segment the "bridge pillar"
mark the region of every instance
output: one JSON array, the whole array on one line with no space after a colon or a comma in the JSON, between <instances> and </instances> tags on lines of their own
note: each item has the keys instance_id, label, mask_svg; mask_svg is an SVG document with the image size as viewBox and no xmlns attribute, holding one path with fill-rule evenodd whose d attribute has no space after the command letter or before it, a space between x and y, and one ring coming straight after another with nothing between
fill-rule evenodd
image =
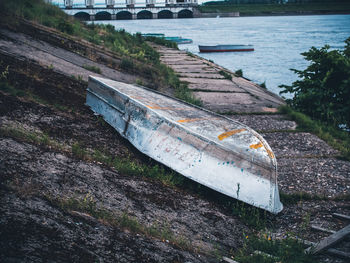
<instances>
[{"instance_id":1,"label":"bridge pillar","mask_svg":"<svg viewBox=\"0 0 350 263\"><path fill-rule=\"evenodd\" d=\"M132 20L136 20L137 19L137 15L138 14L134 13L132 15Z\"/></svg>"},{"instance_id":2,"label":"bridge pillar","mask_svg":"<svg viewBox=\"0 0 350 263\"><path fill-rule=\"evenodd\" d=\"M152 13L152 19L157 19L158 18L158 14L156 13Z\"/></svg>"},{"instance_id":3,"label":"bridge pillar","mask_svg":"<svg viewBox=\"0 0 350 263\"><path fill-rule=\"evenodd\" d=\"M117 18L116 19L116 14L112 14L111 16L111 20L116 20Z\"/></svg>"},{"instance_id":4,"label":"bridge pillar","mask_svg":"<svg viewBox=\"0 0 350 263\"><path fill-rule=\"evenodd\" d=\"M94 6L94 0L85 0L85 4L86 8L93 8Z\"/></svg>"},{"instance_id":5,"label":"bridge pillar","mask_svg":"<svg viewBox=\"0 0 350 263\"><path fill-rule=\"evenodd\" d=\"M93 14L94 15L90 15L90 21L95 21L95 15Z\"/></svg>"},{"instance_id":6,"label":"bridge pillar","mask_svg":"<svg viewBox=\"0 0 350 263\"><path fill-rule=\"evenodd\" d=\"M66 10L67 9L71 9L73 6L73 0L65 0L64 2Z\"/></svg>"},{"instance_id":7,"label":"bridge pillar","mask_svg":"<svg viewBox=\"0 0 350 263\"><path fill-rule=\"evenodd\" d=\"M115 2L115 0L105 0L106 4L106 7L109 8L114 8Z\"/></svg>"},{"instance_id":8,"label":"bridge pillar","mask_svg":"<svg viewBox=\"0 0 350 263\"><path fill-rule=\"evenodd\" d=\"M165 5L166 7L175 6L175 0L165 0Z\"/></svg>"},{"instance_id":9,"label":"bridge pillar","mask_svg":"<svg viewBox=\"0 0 350 263\"><path fill-rule=\"evenodd\" d=\"M146 7L154 7L155 5L156 0L146 0Z\"/></svg>"},{"instance_id":10,"label":"bridge pillar","mask_svg":"<svg viewBox=\"0 0 350 263\"><path fill-rule=\"evenodd\" d=\"M135 6L135 0L126 0L126 7L129 8L134 8Z\"/></svg>"},{"instance_id":11,"label":"bridge pillar","mask_svg":"<svg viewBox=\"0 0 350 263\"><path fill-rule=\"evenodd\" d=\"M178 18L178 13L177 12L173 12L173 18Z\"/></svg>"}]
</instances>

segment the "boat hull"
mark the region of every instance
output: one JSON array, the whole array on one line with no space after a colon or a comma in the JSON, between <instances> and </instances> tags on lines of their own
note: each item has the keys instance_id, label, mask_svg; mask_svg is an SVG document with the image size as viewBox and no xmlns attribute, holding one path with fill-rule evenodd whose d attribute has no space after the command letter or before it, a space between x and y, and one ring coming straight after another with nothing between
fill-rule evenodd
<instances>
[{"instance_id":1,"label":"boat hull","mask_svg":"<svg viewBox=\"0 0 350 263\"><path fill-rule=\"evenodd\" d=\"M207 46L203 46L199 45L199 51L203 53L208 52L241 52L254 51L254 47L251 45L225 45Z\"/></svg>"},{"instance_id":2,"label":"boat hull","mask_svg":"<svg viewBox=\"0 0 350 263\"><path fill-rule=\"evenodd\" d=\"M130 141L138 150L165 165L185 176L217 191L250 204L277 214L283 207L279 200L276 160L270 148L261 136L244 125L229 119L158 93L140 87L100 78L90 77L87 95L87 105L95 112L99 114L124 137ZM225 132L225 128L233 128L231 132Z\"/></svg>"}]
</instances>

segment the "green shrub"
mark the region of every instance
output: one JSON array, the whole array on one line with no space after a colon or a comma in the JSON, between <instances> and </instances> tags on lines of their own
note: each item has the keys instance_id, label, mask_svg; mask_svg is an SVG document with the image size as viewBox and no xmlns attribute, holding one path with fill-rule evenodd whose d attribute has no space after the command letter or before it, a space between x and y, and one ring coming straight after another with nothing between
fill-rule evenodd
<instances>
[{"instance_id":1,"label":"green shrub","mask_svg":"<svg viewBox=\"0 0 350 263\"><path fill-rule=\"evenodd\" d=\"M313 47L307 52L301 53L310 64L305 70L301 70L291 69L298 75L300 79L294 82L291 86L285 85L280 86L283 90L279 93L290 93L294 95L293 99L288 99L287 102L291 107L306 114L312 118L336 126L343 125L348 128L350 127L350 47L350 39L348 37L344 51L336 50L328 50L331 48L327 45L319 49Z\"/></svg>"},{"instance_id":2,"label":"green shrub","mask_svg":"<svg viewBox=\"0 0 350 263\"><path fill-rule=\"evenodd\" d=\"M101 69L99 67L91 65L88 65L84 64L83 67L84 68L88 70L96 73L101 74Z\"/></svg>"},{"instance_id":3,"label":"green shrub","mask_svg":"<svg viewBox=\"0 0 350 263\"><path fill-rule=\"evenodd\" d=\"M127 58L123 58L120 65L121 68L127 71L133 71L134 69L134 64L132 60Z\"/></svg>"},{"instance_id":4,"label":"green shrub","mask_svg":"<svg viewBox=\"0 0 350 263\"><path fill-rule=\"evenodd\" d=\"M238 69L240 70L235 71L235 75L238 77L243 77L243 73L242 69Z\"/></svg>"},{"instance_id":5,"label":"green shrub","mask_svg":"<svg viewBox=\"0 0 350 263\"><path fill-rule=\"evenodd\" d=\"M194 97L191 91L185 84L180 84L175 90L175 97L176 97L182 100L194 105L201 106L202 104L202 102L198 99Z\"/></svg>"},{"instance_id":6,"label":"green shrub","mask_svg":"<svg viewBox=\"0 0 350 263\"><path fill-rule=\"evenodd\" d=\"M259 85L261 88L266 89L267 89L265 80L264 82Z\"/></svg>"},{"instance_id":7,"label":"green shrub","mask_svg":"<svg viewBox=\"0 0 350 263\"><path fill-rule=\"evenodd\" d=\"M87 153L86 149L82 147L80 143L74 143L72 146L72 154L78 158L83 159L85 159L87 155Z\"/></svg>"},{"instance_id":8,"label":"green shrub","mask_svg":"<svg viewBox=\"0 0 350 263\"><path fill-rule=\"evenodd\" d=\"M172 48L178 49L178 47L177 43L176 43L172 41L167 40L163 38L159 37L147 36L149 37L144 37L145 40L148 41L152 42L156 44L162 45L167 47Z\"/></svg>"},{"instance_id":9,"label":"green shrub","mask_svg":"<svg viewBox=\"0 0 350 263\"><path fill-rule=\"evenodd\" d=\"M224 76L225 79L232 80L232 75L226 72L227 71L220 70L219 73L220 75Z\"/></svg>"}]
</instances>

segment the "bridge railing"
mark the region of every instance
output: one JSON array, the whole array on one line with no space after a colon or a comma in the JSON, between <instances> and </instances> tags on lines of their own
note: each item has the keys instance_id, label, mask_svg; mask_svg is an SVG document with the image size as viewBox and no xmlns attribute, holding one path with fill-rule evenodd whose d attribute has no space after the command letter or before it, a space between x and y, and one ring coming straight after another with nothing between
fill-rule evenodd
<instances>
[{"instance_id":1,"label":"bridge railing","mask_svg":"<svg viewBox=\"0 0 350 263\"><path fill-rule=\"evenodd\" d=\"M55 3L61 8L65 8L69 9L76 8L104 8L123 7L130 6L130 4L133 8L135 6L139 7L144 6L165 6L169 5L180 6L193 6L198 4L198 0L184 0L184 2L177 2L177 0L148 0L144 1L127 0L123 3L118 1L119 2L112 0L107 0L103 3L98 2L96 4L94 0L85 0L85 3L77 3L72 0L65 0L64 3Z\"/></svg>"}]
</instances>

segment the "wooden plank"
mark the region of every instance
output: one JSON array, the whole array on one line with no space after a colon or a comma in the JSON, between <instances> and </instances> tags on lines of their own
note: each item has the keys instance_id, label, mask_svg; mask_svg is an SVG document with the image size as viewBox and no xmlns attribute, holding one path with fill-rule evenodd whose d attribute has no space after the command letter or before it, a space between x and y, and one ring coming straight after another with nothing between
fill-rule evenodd
<instances>
[{"instance_id":1,"label":"wooden plank","mask_svg":"<svg viewBox=\"0 0 350 263\"><path fill-rule=\"evenodd\" d=\"M306 249L305 252L308 253L315 254L320 253L320 252L329 248L334 245L338 242L342 240L348 235L350 234L350 225L348 225L335 233L326 238L322 240L314 246L312 246Z\"/></svg>"},{"instance_id":2,"label":"wooden plank","mask_svg":"<svg viewBox=\"0 0 350 263\"><path fill-rule=\"evenodd\" d=\"M332 215L337 218L341 219L348 220L350 221L350 216L342 214L337 213L333 213Z\"/></svg>"},{"instance_id":3,"label":"wooden plank","mask_svg":"<svg viewBox=\"0 0 350 263\"><path fill-rule=\"evenodd\" d=\"M311 229L324 232L332 234L336 233L336 231L331 230L320 227L315 225L311 225Z\"/></svg>"},{"instance_id":4,"label":"wooden plank","mask_svg":"<svg viewBox=\"0 0 350 263\"><path fill-rule=\"evenodd\" d=\"M350 253L344 252L336 249L330 248L325 252L328 254L332 254L330 255L336 256L340 258L350 259ZM317 243L306 240L299 238L295 238L295 239L300 241L306 247L315 246Z\"/></svg>"}]
</instances>

